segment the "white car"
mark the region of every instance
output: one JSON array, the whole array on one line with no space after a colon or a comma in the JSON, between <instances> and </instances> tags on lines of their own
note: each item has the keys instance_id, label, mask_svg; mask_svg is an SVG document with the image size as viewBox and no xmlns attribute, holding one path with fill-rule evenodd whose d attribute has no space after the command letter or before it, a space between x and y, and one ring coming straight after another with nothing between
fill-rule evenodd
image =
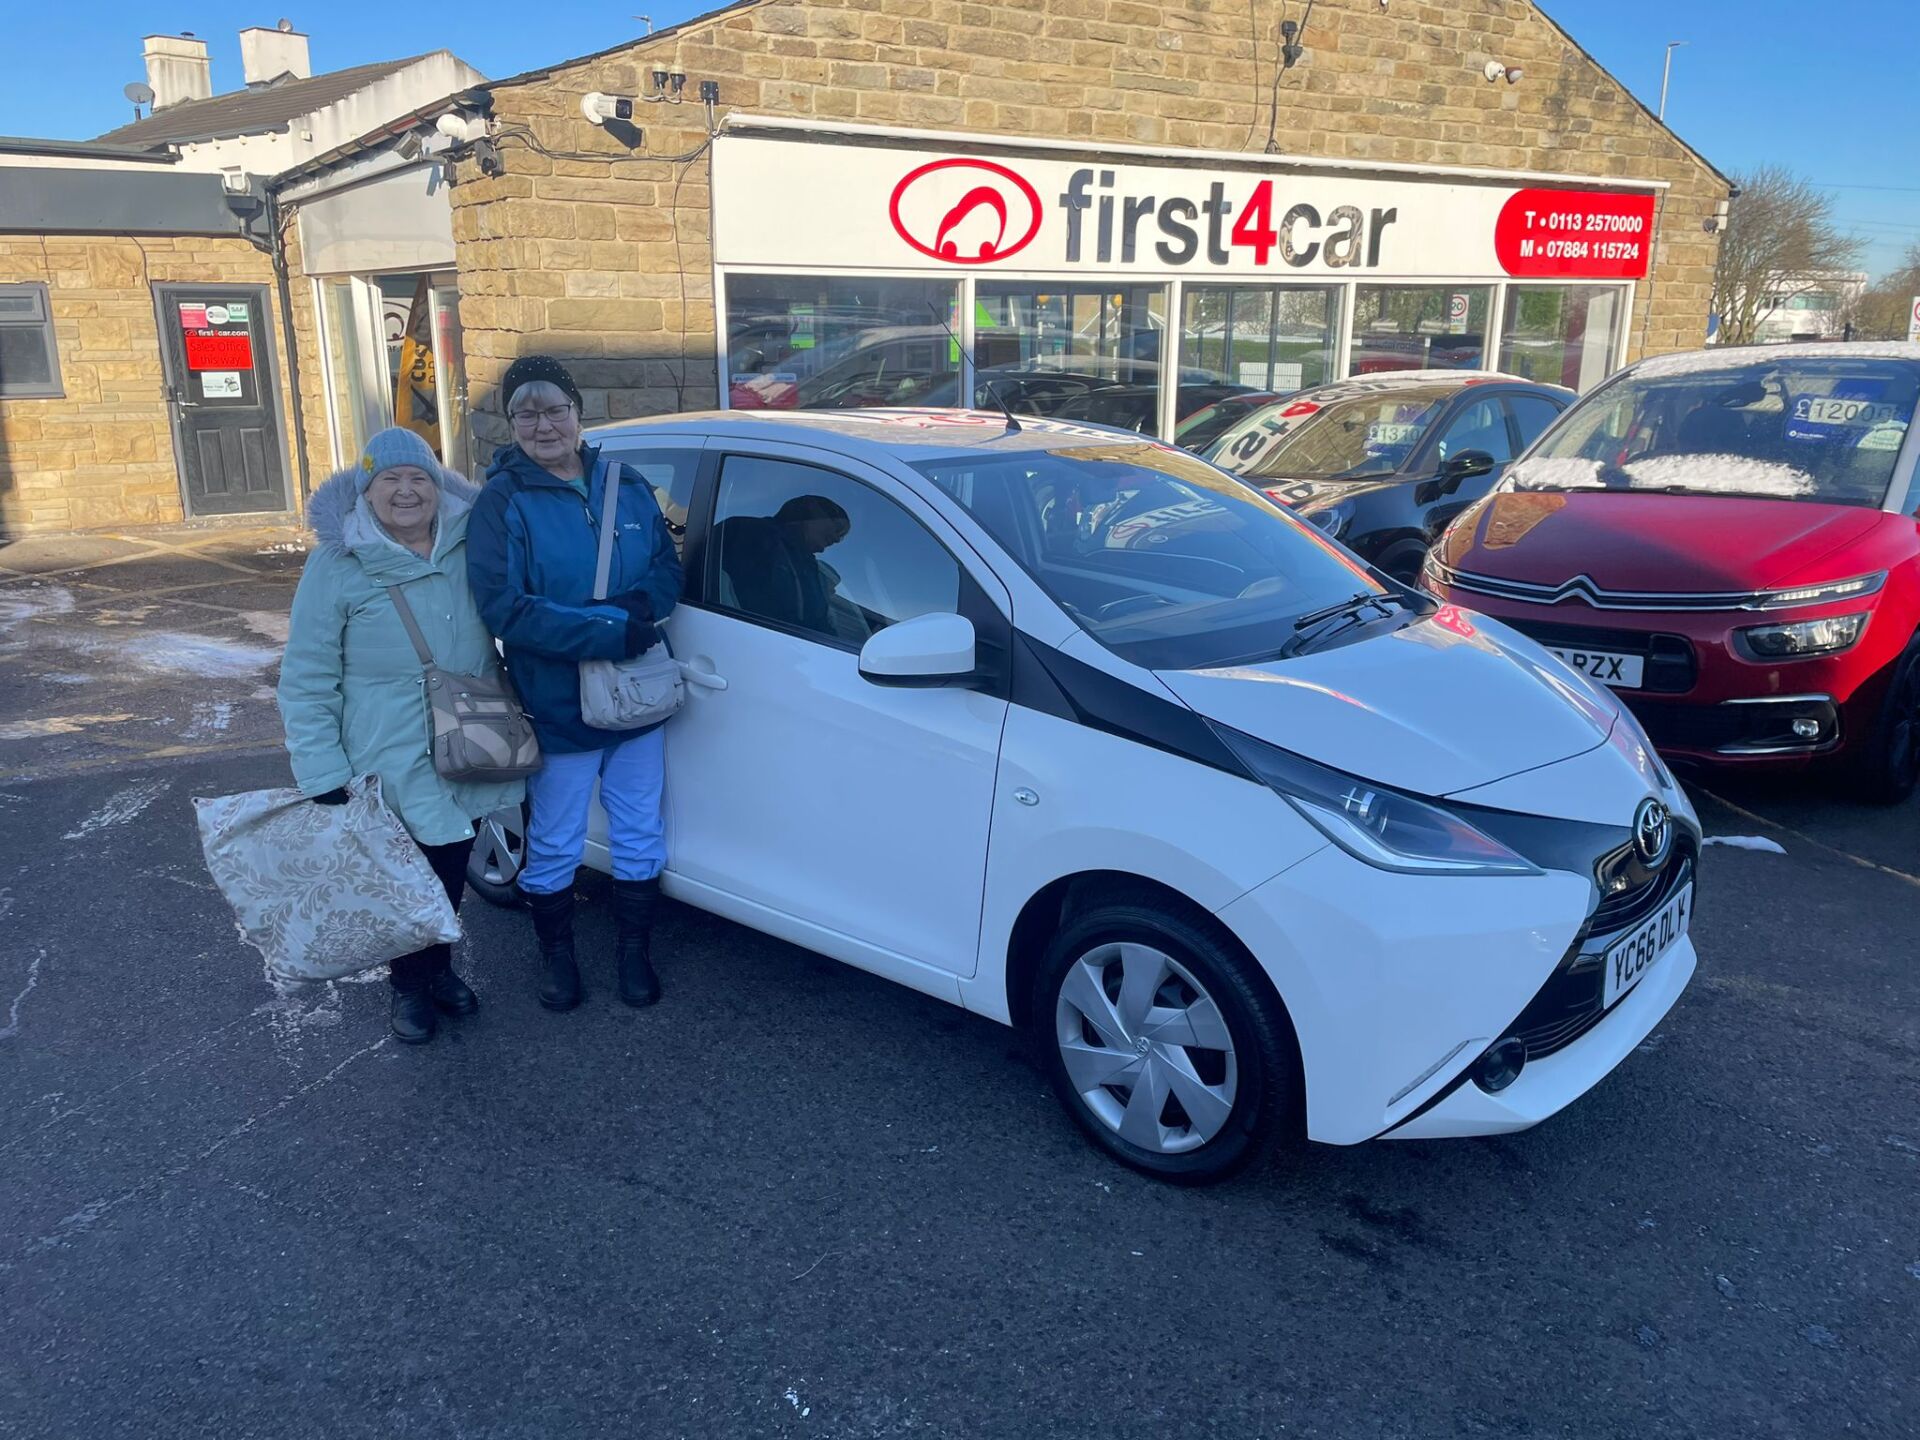
<instances>
[{"instance_id":1,"label":"white car","mask_svg":"<svg viewBox=\"0 0 1920 1440\"><path fill-rule=\"evenodd\" d=\"M1631 718L1610 696L1514 631L1390 582L1258 494L1184 451L1099 428L955 410L685 415L605 427L590 438L646 475L684 535L687 593L665 627L690 685L668 733L669 895L1035 1034L1063 1103L1090 1137L1122 1161L1173 1181L1217 1179L1289 1132L1331 1143L1507 1133L1544 1120L1604 1078L1669 1011L1696 968L1688 932L1701 831L1690 805ZM514 816L501 816L474 861L482 890L506 893L517 856ZM588 863L608 864L600 822Z\"/></svg>"}]
</instances>

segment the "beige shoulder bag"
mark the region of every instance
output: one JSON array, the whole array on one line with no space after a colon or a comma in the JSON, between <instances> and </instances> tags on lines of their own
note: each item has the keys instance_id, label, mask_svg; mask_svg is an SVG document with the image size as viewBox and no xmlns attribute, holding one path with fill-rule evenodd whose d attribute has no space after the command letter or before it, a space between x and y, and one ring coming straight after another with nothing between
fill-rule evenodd
<instances>
[{"instance_id":1,"label":"beige shoulder bag","mask_svg":"<svg viewBox=\"0 0 1920 1440\"><path fill-rule=\"evenodd\" d=\"M543 758L533 728L512 689L510 680L496 667L489 675L469 676L438 666L399 585L386 589L423 667L423 682L429 708L431 739L430 753L436 773L450 781L496 782L523 778L539 770Z\"/></svg>"}]
</instances>

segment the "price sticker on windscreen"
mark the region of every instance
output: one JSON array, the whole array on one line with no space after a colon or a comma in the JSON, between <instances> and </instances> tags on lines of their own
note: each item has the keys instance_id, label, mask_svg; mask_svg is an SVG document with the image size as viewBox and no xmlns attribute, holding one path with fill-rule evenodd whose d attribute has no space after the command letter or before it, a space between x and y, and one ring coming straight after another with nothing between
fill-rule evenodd
<instances>
[{"instance_id":1,"label":"price sticker on windscreen","mask_svg":"<svg viewBox=\"0 0 1920 1440\"><path fill-rule=\"evenodd\" d=\"M1850 448L1872 450L1897 450L1903 441L1912 416L1887 397L1887 386L1873 381L1841 382L1828 394L1801 394L1789 396L1784 426L1784 438L1796 442L1839 444Z\"/></svg>"}]
</instances>

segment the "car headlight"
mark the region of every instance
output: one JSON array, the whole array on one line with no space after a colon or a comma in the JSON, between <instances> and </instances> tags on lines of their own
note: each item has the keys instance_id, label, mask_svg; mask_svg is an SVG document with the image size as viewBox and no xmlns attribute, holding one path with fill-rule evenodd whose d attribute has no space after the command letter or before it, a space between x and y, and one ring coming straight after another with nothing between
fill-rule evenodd
<instances>
[{"instance_id":1,"label":"car headlight","mask_svg":"<svg viewBox=\"0 0 1920 1440\"><path fill-rule=\"evenodd\" d=\"M1762 592L1745 608L1764 609L1793 608L1855 598L1880 591L1888 577L1888 572L1884 571L1816 585Z\"/></svg>"},{"instance_id":2,"label":"car headlight","mask_svg":"<svg viewBox=\"0 0 1920 1440\"><path fill-rule=\"evenodd\" d=\"M1769 658L1789 658L1831 653L1845 649L1856 642L1863 630L1868 617L1866 611L1805 621L1745 628L1738 632L1745 644L1754 654Z\"/></svg>"},{"instance_id":3,"label":"car headlight","mask_svg":"<svg viewBox=\"0 0 1920 1440\"><path fill-rule=\"evenodd\" d=\"M1514 875L1543 873L1537 866L1438 804L1318 764L1226 727L1214 726L1221 740L1257 776L1333 842L1353 857L1381 869L1413 874Z\"/></svg>"},{"instance_id":4,"label":"car headlight","mask_svg":"<svg viewBox=\"0 0 1920 1440\"><path fill-rule=\"evenodd\" d=\"M1351 526L1355 512L1355 506L1350 500L1306 513L1303 517L1332 538L1340 539Z\"/></svg>"}]
</instances>

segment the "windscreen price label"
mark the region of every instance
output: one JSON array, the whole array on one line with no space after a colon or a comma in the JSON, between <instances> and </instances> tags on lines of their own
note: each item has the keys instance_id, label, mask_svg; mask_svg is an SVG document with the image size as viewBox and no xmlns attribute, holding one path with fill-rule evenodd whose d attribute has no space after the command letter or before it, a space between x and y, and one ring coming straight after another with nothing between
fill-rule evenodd
<instances>
[{"instance_id":1,"label":"windscreen price label","mask_svg":"<svg viewBox=\"0 0 1920 1440\"><path fill-rule=\"evenodd\" d=\"M1834 397L1800 397L1794 404L1794 418L1816 424L1852 428L1868 428L1900 420L1900 416L1894 405L1861 399Z\"/></svg>"},{"instance_id":2,"label":"windscreen price label","mask_svg":"<svg viewBox=\"0 0 1920 1440\"><path fill-rule=\"evenodd\" d=\"M1495 228L1496 255L1507 275L1525 278L1639 279L1648 274L1656 200L1651 195L1530 189L1519 191L1504 204Z\"/></svg>"}]
</instances>

